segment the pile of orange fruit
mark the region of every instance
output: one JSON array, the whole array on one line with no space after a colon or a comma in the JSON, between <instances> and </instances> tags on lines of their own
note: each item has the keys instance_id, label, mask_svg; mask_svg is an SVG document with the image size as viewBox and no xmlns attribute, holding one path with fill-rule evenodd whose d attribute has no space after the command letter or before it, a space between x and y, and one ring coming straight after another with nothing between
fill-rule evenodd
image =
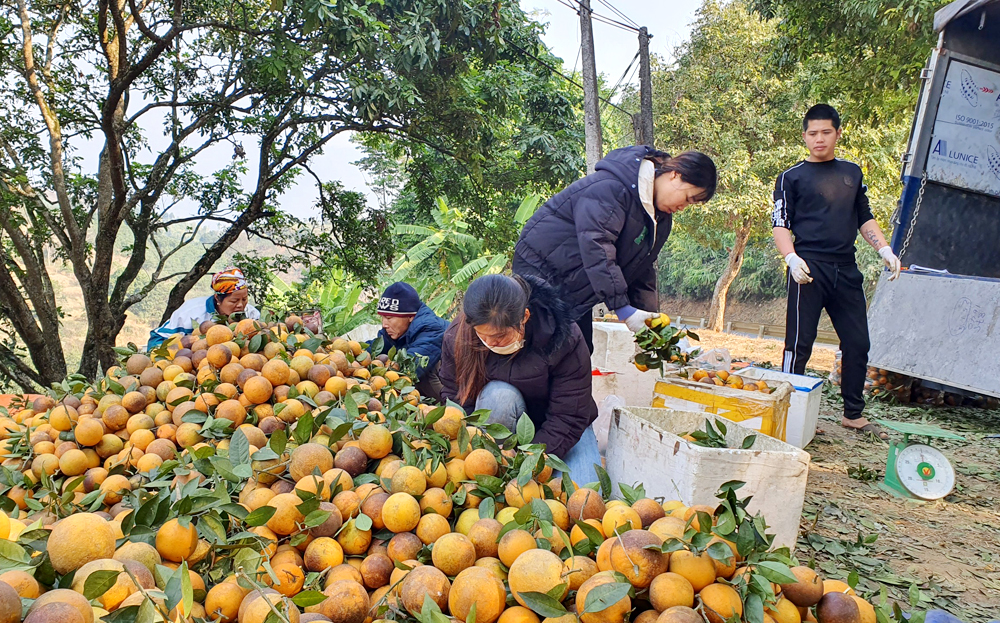
<instances>
[{"instance_id":1,"label":"pile of orange fruit","mask_svg":"<svg viewBox=\"0 0 1000 623\"><path fill-rule=\"evenodd\" d=\"M761 380L746 379L736 374L723 370L718 371L699 369L691 373L690 377L692 381L721 386L749 391L758 391L764 393L771 393L772 389L765 381Z\"/></svg>"},{"instance_id":2,"label":"pile of orange fruit","mask_svg":"<svg viewBox=\"0 0 1000 623\"><path fill-rule=\"evenodd\" d=\"M554 475L561 463L531 444L532 428L511 433L457 407L426 405L396 362L369 355L357 341L316 339L294 318L270 326L247 320L231 326L211 323L149 355L132 354L94 386L69 378L61 391L12 409L0 419L4 494L0 519L0 623L64 623L180 621L267 623L420 621L424 623L654 623L721 623L745 618L744 599L755 565L740 558L736 544L715 535L701 547L692 544L718 520L718 509L639 497L630 504ZM795 582L774 586L761 623L875 623L874 609L843 583L819 578L806 567L793 567Z\"/></svg>"}]
</instances>

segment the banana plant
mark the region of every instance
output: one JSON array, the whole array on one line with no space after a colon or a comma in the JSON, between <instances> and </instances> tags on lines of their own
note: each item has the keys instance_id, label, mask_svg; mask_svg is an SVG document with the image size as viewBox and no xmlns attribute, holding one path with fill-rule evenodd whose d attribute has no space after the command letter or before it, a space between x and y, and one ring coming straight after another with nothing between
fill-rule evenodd
<instances>
[{"instance_id":1,"label":"banana plant","mask_svg":"<svg viewBox=\"0 0 1000 623\"><path fill-rule=\"evenodd\" d=\"M267 302L270 307L296 313L318 310L323 320L323 332L328 336L341 336L367 322L374 322L373 306L375 298L373 295L359 310L358 306L365 289L361 284L349 282L342 270L338 269L333 271L330 279L324 284L320 282L290 285L273 273L269 274L272 288Z\"/></svg>"},{"instance_id":2,"label":"banana plant","mask_svg":"<svg viewBox=\"0 0 1000 623\"><path fill-rule=\"evenodd\" d=\"M356 309L364 289L360 284L349 285L342 279L335 277L330 279L324 287L319 299L319 304L324 322L324 332L329 336L342 336L364 323L374 321L372 310L374 298L370 301L360 310Z\"/></svg>"},{"instance_id":3,"label":"banana plant","mask_svg":"<svg viewBox=\"0 0 1000 623\"><path fill-rule=\"evenodd\" d=\"M407 281L415 286L429 306L440 315L448 315L461 300L461 295L472 281L481 275L499 273L508 268L512 258L515 241L511 240L501 249L487 249L484 242L469 233L470 227L461 210L449 206L444 198L440 196L437 200L437 209L432 215L435 223L434 227L405 224L394 226L395 235L421 236L421 240L408 249L395 264L389 282ZM540 194L526 196L515 213L515 221L520 229L533 214L541 201Z\"/></svg>"}]
</instances>

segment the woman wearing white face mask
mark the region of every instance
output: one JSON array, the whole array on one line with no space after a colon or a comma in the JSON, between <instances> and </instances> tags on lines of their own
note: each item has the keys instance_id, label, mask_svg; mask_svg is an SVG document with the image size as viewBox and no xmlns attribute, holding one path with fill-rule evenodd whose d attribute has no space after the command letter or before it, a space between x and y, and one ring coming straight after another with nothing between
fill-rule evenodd
<instances>
[{"instance_id":1,"label":"woman wearing white face mask","mask_svg":"<svg viewBox=\"0 0 1000 623\"><path fill-rule=\"evenodd\" d=\"M551 286L537 278L488 275L473 281L465 295L462 311L445 333L440 374L443 397L461 405L468 411L475 409L491 409L490 421L502 424L513 431L520 415L526 412L536 427L535 443L545 443L547 452L566 461L574 481L584 484L598 480L593 465L601 463L596 439L590 425L598 415L592 395L591 360L587 346L573 316Z\"/></svg>"}]
</instances>

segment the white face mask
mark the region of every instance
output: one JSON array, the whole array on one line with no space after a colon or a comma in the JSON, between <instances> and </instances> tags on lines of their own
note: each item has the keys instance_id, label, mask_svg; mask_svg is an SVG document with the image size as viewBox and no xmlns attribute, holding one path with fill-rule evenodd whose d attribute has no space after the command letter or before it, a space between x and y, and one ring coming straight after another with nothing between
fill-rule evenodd
<instances>
[{"instance_id":1,"label":"white face mask","mask_svg":"<svg viewBox=\"0 0 1000 623\"><path fill-rule=\"evenodd\" d=\"M511 355L517 352L523 348L525 343L523 339L515 341L510 344L505 346L495 347L488 345L481 337L479 338L488 349L494 353L501 355Z\"/></svg>"}]
</instances>

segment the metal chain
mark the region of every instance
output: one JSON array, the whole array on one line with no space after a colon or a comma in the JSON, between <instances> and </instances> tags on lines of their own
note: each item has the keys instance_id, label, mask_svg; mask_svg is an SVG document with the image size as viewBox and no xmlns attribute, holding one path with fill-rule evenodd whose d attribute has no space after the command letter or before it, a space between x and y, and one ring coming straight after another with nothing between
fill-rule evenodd
<instances>
[{"instance_id":1,"label":"metal chain","mask_svg":"<svg viewBox=\"0 0 1000 623\"><path fill-rule=\"evenodd\" d=\"M910 221L909 228L900 251L899 257L900 261L904 255L911 240L924 195L927 179L926 169L922 175L920 188L919 188L917 200L916 200L912 217Z\"/></svg>"}]
</instances>

